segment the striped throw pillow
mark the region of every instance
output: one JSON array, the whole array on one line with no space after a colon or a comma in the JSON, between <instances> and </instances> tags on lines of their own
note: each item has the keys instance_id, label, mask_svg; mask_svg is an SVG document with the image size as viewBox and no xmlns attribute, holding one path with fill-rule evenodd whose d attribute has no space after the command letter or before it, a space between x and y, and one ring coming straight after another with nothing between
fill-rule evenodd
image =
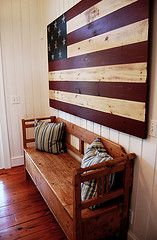
<instances>
[{"instance_id":1,"label":"striped throw pillow","mask_svg":"<svg viewBox=\"0 0 157 240\"><path fill-rule=\"evenodd\" d=\"M36 120L35 123L35 144L36 148L42 151L44 151L55 154L59 153L64 152L64 147L63 140L65 125L64 123L48 123L50 122Z\"/></svg>"},{"instance_id":2,"label":"striped throw pillow","mask_svg":"<svg viewBox=\"0 0 157 240\"><path fill-rule=\"evenodd\" d=\"M112 159L112 158L106 151L100 139L95 139L89 146L86 150L84 156L82 160L81 167L83 168L88 167L92 165L107 161ZM85 182L81 184L81 200L83 201L91 198L96 197L97 191L96 193L97 187L96 181L94 178L93 180ZM110 187L112 186L114 179L114 174L110 175ZM104 183L105 185L105 182Z\"/></svg>"}]
</instances>

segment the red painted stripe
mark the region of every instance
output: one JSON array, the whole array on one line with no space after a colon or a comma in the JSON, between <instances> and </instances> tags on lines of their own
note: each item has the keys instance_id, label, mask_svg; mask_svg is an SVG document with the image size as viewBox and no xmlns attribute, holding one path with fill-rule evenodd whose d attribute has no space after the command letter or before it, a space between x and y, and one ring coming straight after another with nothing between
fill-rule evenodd
<instances>
[{"instance_id":1,"label":"red painted stripe","mask_svg":"<svg viewBox=\"0 0 157 240\"><path fill-rule=\"evenodd\" d=\"M49 71L55 71L69 69L84 68L88 67L103 66L107 65L124 64L132 63L147 62L147 48L148 42L147 41L123 46L105 50L91 53L65 59L49 62Z\"/></svg>"},{"instance_id":2,"label":"red painted stripe","mask_svg":"<svg viewBox=\"0 0 157 240\"><path fill-rule=\"evenodd\" d=\"M79 14L83 12L94 5L101 1L102 0L82 0L66 12L66 19L67 21L71 19Z\"/></svg>"},{"instance_id":3,"label":"red painted stripe","mask_svg":"<svg viewBox=\"0 0 157 240\"><path fill-rule=\"evenodd\" d=\"M105 97L111 98L122 99L141 102L146 102L147 85L144 83L126 83L106 82L93 82L73 81L50 81L49 84L49 89L51 90L55 90L82 94Z\"/></svg>"},{"instance_id":4,"label":"red painted stripe","mask_svg":"<svg viewBox=\"0 0 157 240\"><path fill-rule=\"evenodd\" d=\"M146 138L146 123L131 119L107 113L101 112L99 111L86 108L77 106L72 104L69 104L62 102L50 99L50 106L57 109L64 111L83 118L94 122L100 124L117 130L123 132L142 138Z\"/></svg>"},{"instance_id":5,"label":"red painted stripe","mask_svg":"<svg viewBox=\"0 0 157 240\"><path fill-rule=\"evenodd\" d=\"M145 0L140 0L136 2L120 9L95 21L72 32L67 35L67 45L73 44L93 37L121 27L129 25L129 24L137 22L148 18L148 10L147 1Z\"/></svg>"}]
</instances>

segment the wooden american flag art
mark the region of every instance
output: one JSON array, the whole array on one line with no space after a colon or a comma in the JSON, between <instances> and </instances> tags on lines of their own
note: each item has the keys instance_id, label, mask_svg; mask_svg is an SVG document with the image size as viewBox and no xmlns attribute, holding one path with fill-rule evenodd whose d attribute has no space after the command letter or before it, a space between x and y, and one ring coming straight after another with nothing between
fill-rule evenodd
<instances>
[{"instance_id":1,"label":"wooden american flag art","mask_svg":"<svg viewBox=\"0 0 157 240\"><path fill-rule=\"evenodd\" d=\"M148 47L148 0L83 0L47 26L48 50L49 72L49 92L50 106L52 107L103 125L141 138L145 138L147 133L147 120L146 116L147 110L147 69Z\"/></svg>"}]
</instances>

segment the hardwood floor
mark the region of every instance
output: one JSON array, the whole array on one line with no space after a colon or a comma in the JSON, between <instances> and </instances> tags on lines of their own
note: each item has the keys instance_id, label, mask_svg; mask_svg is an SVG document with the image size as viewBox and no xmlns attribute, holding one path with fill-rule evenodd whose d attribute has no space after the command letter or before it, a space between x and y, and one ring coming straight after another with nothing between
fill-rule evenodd
<instances>
[{"instance_id":1,"label":"hardwood floor","mask_svg":"<svg viewBox=\"0 0 157 240\"><path fill-rule=\"evenodd\" d=\"M67 240L63 232L48 208L32 181L25 181L24 168L22 167L18 167L7 170L0 170L0 240L16 240L14 239L31 240Z\"/></svg>"}]
</instances>

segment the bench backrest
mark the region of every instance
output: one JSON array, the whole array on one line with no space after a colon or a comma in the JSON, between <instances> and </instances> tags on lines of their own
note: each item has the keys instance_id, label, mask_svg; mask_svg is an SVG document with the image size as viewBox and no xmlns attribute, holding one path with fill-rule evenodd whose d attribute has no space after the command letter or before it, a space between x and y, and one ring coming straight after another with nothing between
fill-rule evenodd
<instances>
[{"instance_id":1,"label":"bench backrest","mask_svg":"<svg viewBox=\"0 0 157 240\"><path fill-rule=\"evenodd\" d=\"M80 157L82 157L84 153L84 150L86 146L86 144L90 144L92 141L100 136L96 134L78 126L63 119L54 117L54 116L49 117L37 118L36 119L51 122L64 122L66 125L66 147L76 155ZM101 139L107 151L113 158L120 157L124 156L126 153L123 147L120 145L109 140L105 138L101 137ZM26 119L28 120L22 119L23 138L23 142L24 148L27 148L28 144L35 141L34 137L29 138L27 135L27 129L34 128L34 123L35 119ZM76 138L75 144L74 145L72 140L73 136Z\"/></svg>"}]
</instances>

